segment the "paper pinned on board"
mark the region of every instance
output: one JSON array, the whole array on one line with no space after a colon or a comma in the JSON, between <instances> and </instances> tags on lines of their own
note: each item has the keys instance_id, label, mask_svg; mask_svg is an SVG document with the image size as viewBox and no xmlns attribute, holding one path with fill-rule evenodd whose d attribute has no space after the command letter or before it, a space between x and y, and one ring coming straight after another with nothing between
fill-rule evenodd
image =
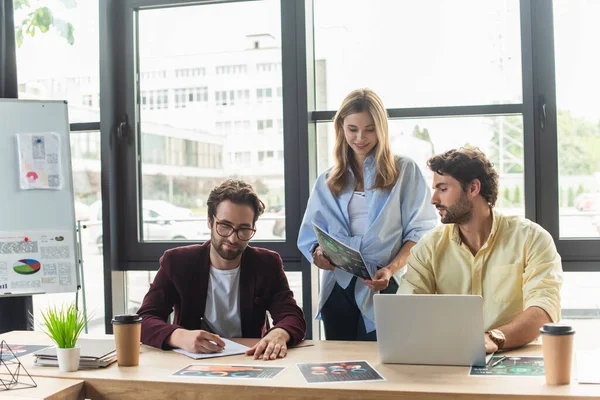
<instances>
[{"instance_id":1,"label":"paper pinned on board","mask_svg":"<svg viewBox=\"0 0 600 400\"><path fill-rule=\"evenodd\" d=\"M51 132L45 133L20 133L16 134L19 178L20 188L24 190L39 189L61 190L63 185L64 180L61 163L61 140L58 134Z\"/></svg>"},{"instance_id":2,"label":"paper pinned on board","mask_svg":"<svg viewBox=\"0 0 600 400\"><path fill-rule=\"evenodd\" d=\"M72 230L64 229L64 230L16 232L0 231L0 295L5 294L32 292L49 292L62 291L66 288L77 288L75 243Z\"/></svg>"}]
</instances>

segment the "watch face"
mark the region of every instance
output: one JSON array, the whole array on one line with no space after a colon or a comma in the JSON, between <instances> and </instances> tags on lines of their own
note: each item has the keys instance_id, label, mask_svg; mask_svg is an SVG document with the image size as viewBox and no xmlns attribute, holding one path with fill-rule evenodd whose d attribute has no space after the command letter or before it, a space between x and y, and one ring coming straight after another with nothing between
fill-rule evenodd
<instances>
[{"instance_id":1,"label":"watch face","mask_svg":"<svg viewBox=\"0 0 600 400\"><path fill-rule=\"evenodd\" d=\"M492 330L491 332L493 336L499 340L503 340L502 341L505 339L504 334L500 331L496 330Z\"/></svg>"}]
</instances>

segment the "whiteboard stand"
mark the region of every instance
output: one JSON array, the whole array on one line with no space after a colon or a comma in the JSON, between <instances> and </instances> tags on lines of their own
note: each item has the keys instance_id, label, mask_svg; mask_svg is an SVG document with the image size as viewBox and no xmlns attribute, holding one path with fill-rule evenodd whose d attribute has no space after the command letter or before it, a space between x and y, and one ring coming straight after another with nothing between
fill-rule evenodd
<instances>
[{"instance_id":1,"label":"whiteboard stand","mask_svg":"<svg viewBox=\"0 0 600 400\"><path fill-rule=\"evenodd\" d=\"M76 293L81 285L77 238L71 153L67 101L51 101L0 99L0 172L0 186L3 190L0 211L0 242L5 247L0 254L0 296L29 296L40 293ZM34 182L40 179L40 187L33 190L22 190L23 179ZM34 148L33 141L44 144ZM31 243L29 247L21 243ZM51 172L53 180L48 179Z\"/></svg>"},{"instance_id":2,"label":"whiteboard stand","mask_svg":"<svg viewBox=\"0 0 600 400\"><path fill-rule=\"evenodd\" d=\"M88 334L88 329L87 306L85 289L85 285L83 265L82 225L80 219L77 222L78 248L79 255L78 259L79 279L78 289L77 287L75 303L78 308L78 298L79 288L82 292L82 305L84 321L87 323L84 325L85 333Z\"/></svg>"}]
</instances>

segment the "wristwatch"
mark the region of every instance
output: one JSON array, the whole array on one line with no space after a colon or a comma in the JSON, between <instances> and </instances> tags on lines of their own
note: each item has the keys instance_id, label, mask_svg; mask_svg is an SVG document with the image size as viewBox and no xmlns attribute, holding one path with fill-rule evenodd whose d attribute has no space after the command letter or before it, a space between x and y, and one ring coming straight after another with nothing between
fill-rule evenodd
<instances>
[{"instance_id":1,"label":"wristwatch","mask_svg":"<svg viewBox=\"0 0 600 400\"><path fill-rule=\"evenodd\" d=\"M492 342L494 342L497 346L500 351L503 347L505 342L505 336L503 332L497 329L492 329L486 333Z\"/></svg>"}]
</instances>

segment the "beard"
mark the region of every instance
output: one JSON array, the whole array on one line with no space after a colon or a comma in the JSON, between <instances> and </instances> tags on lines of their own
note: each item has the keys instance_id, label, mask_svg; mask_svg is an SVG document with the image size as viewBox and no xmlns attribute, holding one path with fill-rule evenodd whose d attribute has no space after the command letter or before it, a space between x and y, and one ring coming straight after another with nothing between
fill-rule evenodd
<instances>
[{"instance_id":1,"label":"beard","mask_svg":"<svg viewBox=\"0 0 600 400\"><path fill-rule=\"evenodd\" d=\"M468 199L467 194L463 192L458 200L451 206L447 207L437 204L435 206L446 211L445 215L441 219L442 224L448 224L452 223L459 224L464 224L470 221L472 217L473 211L473 206L472 202Z\"/></svg>"},{"instance_id":2,"label":"beard","mask_svg":"<svg viewBox=\"0 0 600 400\"><path fill-rule=\"evenodd\" d=\"M235 245L230 242L225 238L218 236L218 237L213 234L211 238L211 245L215 250L219 256L225 260L229 261L234 260L242 254L246 246L242 245ZM231 246L235 246L235 249L229 249L225 248L225 243Z\"/></svg>"}]
</instances>

